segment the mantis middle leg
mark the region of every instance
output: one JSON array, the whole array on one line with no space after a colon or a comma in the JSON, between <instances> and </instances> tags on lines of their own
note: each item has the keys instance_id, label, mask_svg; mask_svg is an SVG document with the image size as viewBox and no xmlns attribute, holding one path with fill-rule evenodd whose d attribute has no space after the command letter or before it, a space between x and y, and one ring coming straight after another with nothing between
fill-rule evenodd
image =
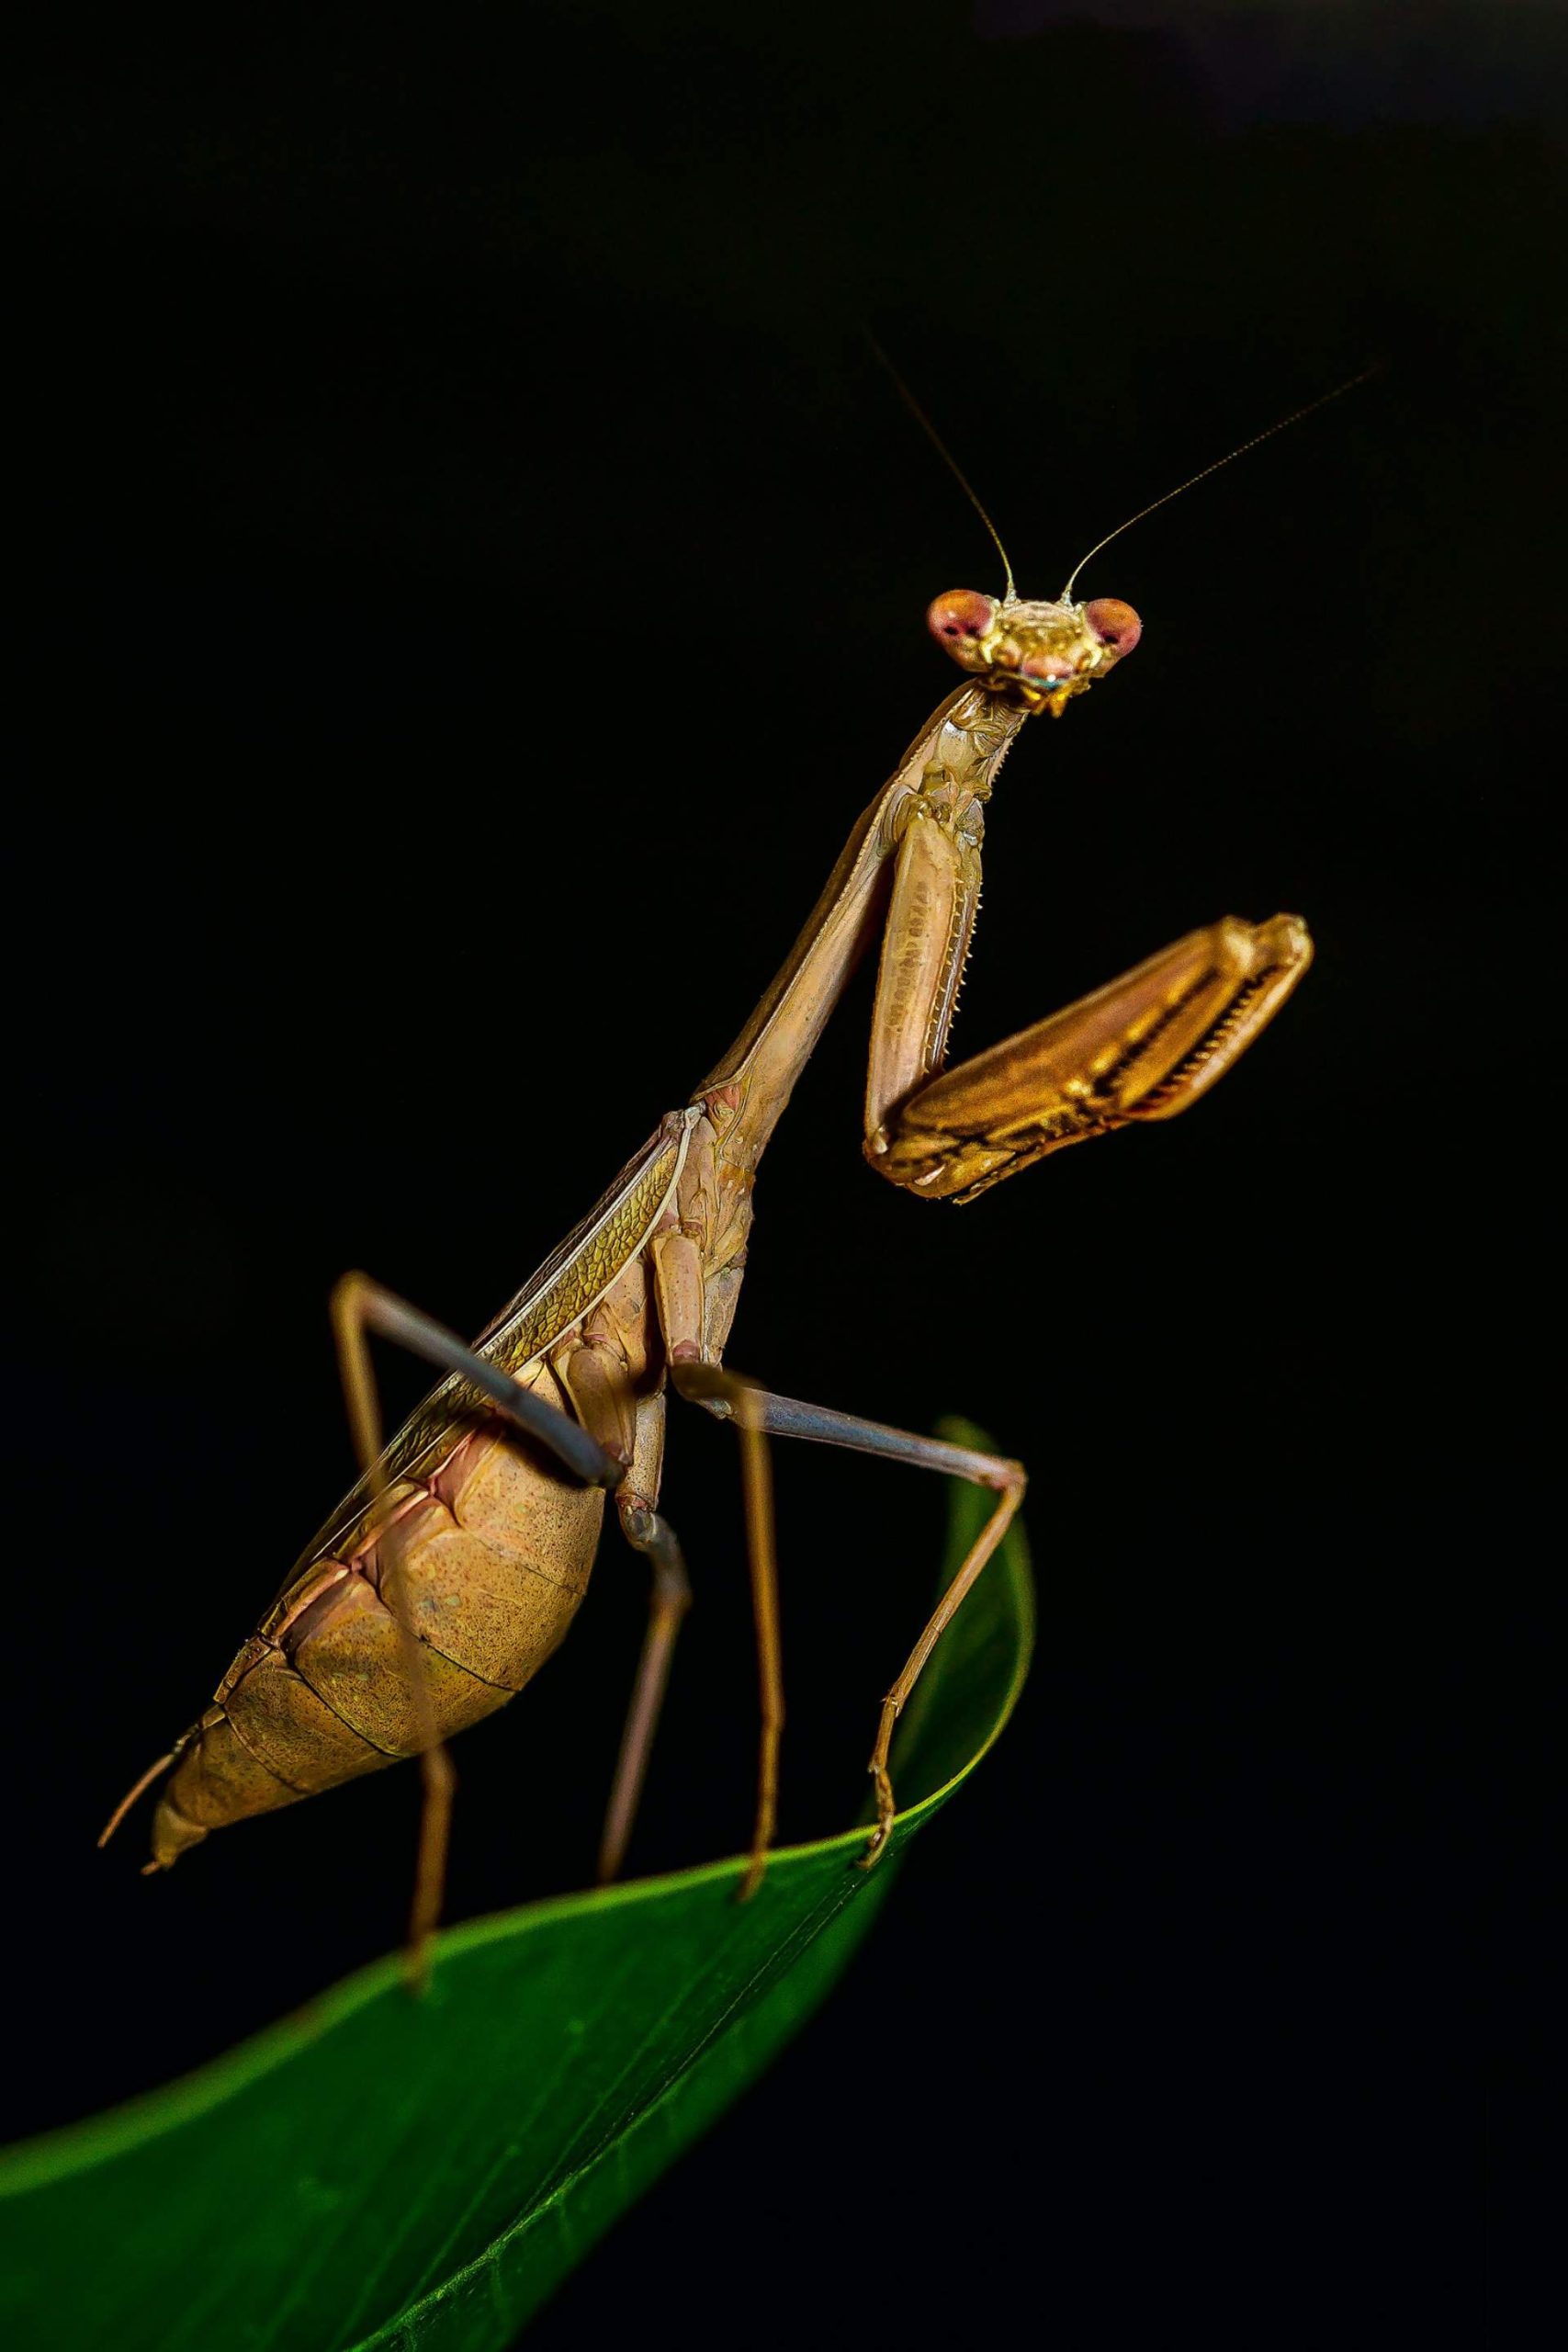
<instances>
[{"instance_id":1,"label":"mantis middle leg","mask_svg":"<svg viewBox=\"0 0 1568 2352\"><path fill-rule=\"evenodd\" d=\"M776 1395L721 1366L683 1362L671 1366L671 1376L680 1394L716 1416L736 1422L750 1453L764 1451L766 1436L791 1437L861 1452L969 1480L992 1491L997 1498L989 1517L945 1590L899 1674L882 1702L876 1737L868 1768L874 1781L877 1817L863 1858L868 1866L884 1849L897 1810L888 1766L893 1730L927 1662L1004 1535L1026 1491L1027 1474L1018 1462ZM759 1654L764 1700L759 1792L750 1858L741 1894L750 1894L761 1878L775 1824L778 1738L784 1718L778 1657L776 1589L770 1491L748 1495L748 1532L757 1589Z\"/></svg>"},{"instance_id":2,"label":"mantis middle leg","mask_svg":"<svg viewBox=\"0 0 1568 2352\"><path fill-rule=\"evenodd\" d=\"M784 1714L779 1631L777 1562L767 1442L769 1435L794 1437L873 1453L973 1481L994 1491L998 1498L985 1527L966 1555L882 1705L871 1764L878 1818L868 1843L868 1863L884 1849L896 1810L887 1763L894 1727L929 1657L1004 1534L1022 1498L1027 1474L1016 1462L773 1394L722 1366L699 1360L703 1313L701 1253L694 1238L672 1228L655 1237L652 1251L659 1311L667 1348L670 1382L682 1396L734 1423L740 1436L748 1545L757 1634L761 1705L758 1792L750 1860L739 1893L748 1896L761 1882L774 1827L780 1742Z\"/></svg>"}]
</instances>

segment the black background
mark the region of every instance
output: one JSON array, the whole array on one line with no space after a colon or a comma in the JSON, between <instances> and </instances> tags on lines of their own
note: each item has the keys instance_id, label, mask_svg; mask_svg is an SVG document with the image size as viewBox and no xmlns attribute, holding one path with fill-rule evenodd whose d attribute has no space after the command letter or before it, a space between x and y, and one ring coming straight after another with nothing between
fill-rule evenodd
<instances>
[{"instance_id":1,"label":"black background","mask_svg":"<svg viewBox=\"0 0 1568 2352\"><path fill-rule=\"evenodd\" d=\"M228 12L200 37L53 17L10 102L16 469L24 514L23 768L7 894L13 1165L7 1851L13 2128L63 2120L189 2065L396 1939L406 1894L416 1788L400 1772L216 1839L169 1881L137 1878L141 1821L104 1858L91 1839L113 1795L188 1719L350 1469L322 1307L333 1275L360 1262L458 1327L478 1328L741 1025L852 824L951 676L920 626L937 589L997 583L985 536L858 339L874 326L997 514L1026 593L1045 594L1121 515L1375 356L1385 374L1130 534L1083 581L1144 613L1136 662L1016 751L991 810L986 902L956 1045L972 1051L1223 911L1307 913L1320 962L1266 1043L1190 1119L1070 1154L956 1214L895 1196L859 1160L864 979L827 1037L768 1158L733 1361L783 1389L916 1427L961 1408L1032 1464L1041 1655L1008 1743L912 1857L885 1922L820 2022L566 2289L533 2340L938 2340L1035 2330L1067 2344L1407 2342L1463 2321L1478 2129L1470 2026L1466 1634L1476 1560L1460 1507L1463 1291L1451 1175L1479 1185L1488 1125L1485 927L1522 924L1556 560L1542 511L1554 460L1564 25L1560 12L1010 7L620 6ZM791 1704L783 1830L807 1836L851 1816L879 1693L919 1623L932 1570L932 1490L912 1476L807 1451L779 1463ZM640 1624L640 1578L609 1545L577 1634L531 1696L463 1742L452 1916L582 1883ZM735 1849L747 1824L754 1701L730 1443L680 1419L665 1490L699 1586L635 1859L645 1869Z\"/></svg>"}]
</instances>

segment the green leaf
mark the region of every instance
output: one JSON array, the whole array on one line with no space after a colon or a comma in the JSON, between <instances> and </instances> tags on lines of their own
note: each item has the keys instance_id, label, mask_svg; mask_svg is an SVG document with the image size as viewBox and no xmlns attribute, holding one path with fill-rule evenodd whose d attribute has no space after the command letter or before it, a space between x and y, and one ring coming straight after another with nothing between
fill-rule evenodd
<instances>
[{"instance_id":1,"label":"green leaf","mask_svg":"<svg viewBox=\"0 0 1568 2352\"><path fill-rule=\"evenodd\" d=\"M0 2333L12 2352L113 2345L117 2352L211 2352L211 2346L479 2352L504 2346L608 2225L756 2075L829 1989L882 1905L901 1848L964 1779L1006 1723L1027 1666L1032 1614L1025 1547L1016 1528L927 1668L893 1759L902 1808L890 1851L870 1873L858 1868L863 1829L777 1853L755 1899L736 1903L739 1860L515 1910L442 1935L431 1994L412 2000L396 1957L373 1964L215 2064L143 2099L0 2154ZM949 1574L984 1520L990 1498L952 1485ZM955 1423L946 1432L974 1445L985 1438Z\"/></svg>"}]
</instances>

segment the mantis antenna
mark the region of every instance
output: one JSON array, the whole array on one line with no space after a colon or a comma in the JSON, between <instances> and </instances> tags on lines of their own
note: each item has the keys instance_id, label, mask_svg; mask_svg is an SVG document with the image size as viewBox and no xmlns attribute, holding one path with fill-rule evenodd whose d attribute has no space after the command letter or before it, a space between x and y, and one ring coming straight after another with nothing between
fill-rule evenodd
<instances>
[{"instance_id":1,"label":"mantis antenna","mask_svg":"<svg viewBox=\"0 0 1568 2352\"><path fill-rule=\"evenodd\" d=\"M903 401L934 447L975 509L997 549L1003 565L1006 582L1004 602L1012 603L1017 597L1011 565L1004 544L984 504L901 374L867 327L861 330L874 357L888 375Z\"/></svg>"},{"instance_id":2,"label":"mantis antenna","mask_svg":"<svg viewBox=\"0 0 1568 2352\"><path fill-rule=\"evenodd\" d=\"M1093 557L1136 523L1235 459L1380 373L1384 363L1378 360L1340 384L1283 417L1207 466L1131 516L1096 544L1078 560L1061 593L1059 601L1066 604L1078 575Z\"/></svg>"}]
</instances>

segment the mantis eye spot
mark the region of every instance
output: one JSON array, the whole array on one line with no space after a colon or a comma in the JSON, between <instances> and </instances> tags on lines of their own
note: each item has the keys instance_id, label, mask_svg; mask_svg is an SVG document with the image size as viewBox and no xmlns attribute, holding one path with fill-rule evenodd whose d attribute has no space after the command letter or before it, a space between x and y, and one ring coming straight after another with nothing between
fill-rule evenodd
<instances>
[{"instance_id":1,"label":"mantis eye spot","mask_svg":"<svg viewBox=\"0 0 1568 2352\"><path fill-rule=\"evenodd\" d=\"M927 626L939 642L953 647L985 635L994 621L996 607L993 599L975 592L954 591L939 595L928 608Z\"/></svg>"},{"instance_id":2,"label":"mantis eye spot","mask_svg":"<svg viewBox=\"0 0 1568 2352\"><path fill-rule=\"evenodd\" d=\"M1123 657L1136 646L1142 634L1142 620L1132 606L1113 597L1090 600L1083 608L1084 620L1106 648Z\"/></svg>"}]
</instances>

